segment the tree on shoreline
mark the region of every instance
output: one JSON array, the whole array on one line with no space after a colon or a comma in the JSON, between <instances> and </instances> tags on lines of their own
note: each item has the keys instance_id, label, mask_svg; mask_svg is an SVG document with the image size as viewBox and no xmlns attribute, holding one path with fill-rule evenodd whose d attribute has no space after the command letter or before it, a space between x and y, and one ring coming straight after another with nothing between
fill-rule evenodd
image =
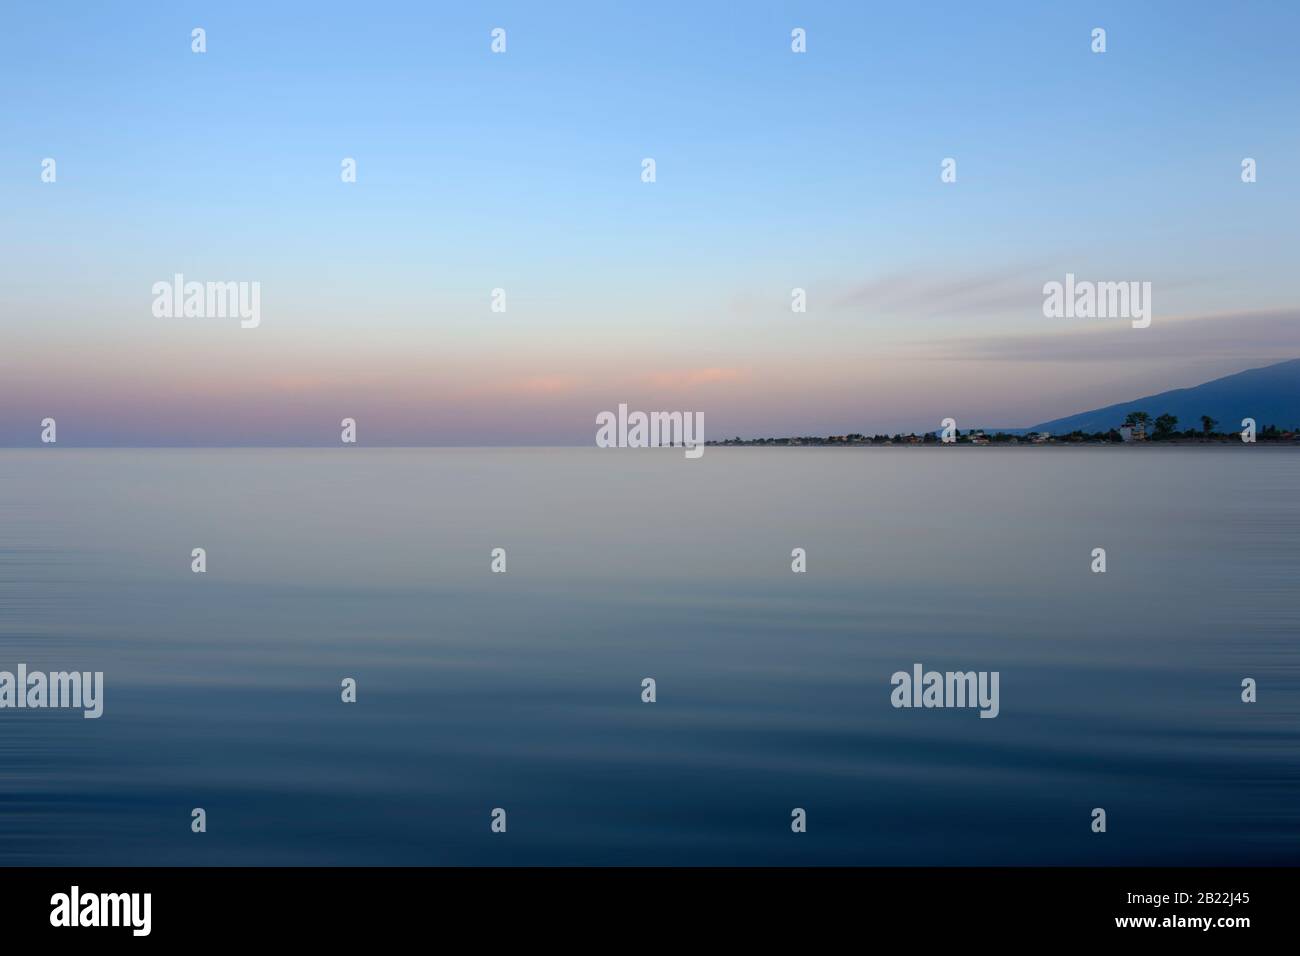
<instances>
[{"instance_id":1,"label":"tree on shoreline","mask_svg":"<svg viewBox=\"0 0 1300 956\"><path fill-rule=\"evenodd\" d=\"M1129 426L1140 425L1145 430L1147 424L1150 420L1150 415L1143 411L1134 411L1127 414L1124 424Z\"/></svg>"}]
</instances>

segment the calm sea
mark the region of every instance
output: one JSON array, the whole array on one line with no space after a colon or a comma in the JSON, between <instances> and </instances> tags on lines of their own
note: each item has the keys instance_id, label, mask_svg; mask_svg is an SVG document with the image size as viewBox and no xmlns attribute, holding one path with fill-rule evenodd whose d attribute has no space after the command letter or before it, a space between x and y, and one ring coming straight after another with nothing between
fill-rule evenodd
<instances>
[{"instance_id":1,"label":"calm sea","mask_svg":"<svg viewBox=\"0 0 1300 956\"><path fill-rule=\"evenodd\" d=\"M1300 861L1300 448L710 449L695 462L672 450L0 450L0 669L103 670L104 717L85 721L77 711L0 710L0 864L1256 864ZM920 661L927 669L1000 671L1000 716L983 720L971 709L894 710L889 676ZM490 573L490 551L507 549L507 574ZM340 702L342 678L356 678L358 703ZM1258 681L1258 703L1240 701L1242 678ZM1093 548L1107 549L1107 574L1090 572ZM1107 833L1091 833L1092 808L1106 808ZM490 833L490 812L507 810L507 833ZM791 573L791 549L806 549L807 573ZM207 573L191 573L193 548L207 549ZM642 678L657 680L657 702L641 703ZM194 807L207 810L207 833L190 832ZM790 832L794 807L807 810L807 833Z\"/></svg>"}]
</instances>

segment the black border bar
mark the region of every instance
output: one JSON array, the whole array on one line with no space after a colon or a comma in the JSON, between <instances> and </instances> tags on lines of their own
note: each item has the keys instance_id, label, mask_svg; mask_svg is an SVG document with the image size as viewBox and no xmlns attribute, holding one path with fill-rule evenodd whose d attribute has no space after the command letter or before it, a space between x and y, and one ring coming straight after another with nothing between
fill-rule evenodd
<instances>
[{"instance_id":1,"label":"black border bar","mask_svg":"<svg viewBox=\"0 0 1300 956\"><path fill-rule=\"evenodd\" d=\"M0 920L7 940L33 937L87 943L251 942L282 939L299 943L398 942L415 936L450 945L462 933L495 943L516 935L524 942L644 940L647 945L676 946L705 936L724 942L804 943L848 932L850 939L888 939L898 932L913 936L918 945L949 939L981 946L989 942L1128 935L1138 940L1201 939L1220 945L1237 940L1291 936L1300 920L1295 905L1296 870L1282 868L917 868L33 868L0 870ZM150 933L136 938L130 927L53 927L51 899L76 885L80 894L150 893ZM1117 925L1117 919L1155 919L1146 926ZM1208 929L1188 921L1214 920Z\"/></svg>"}]
</instances>

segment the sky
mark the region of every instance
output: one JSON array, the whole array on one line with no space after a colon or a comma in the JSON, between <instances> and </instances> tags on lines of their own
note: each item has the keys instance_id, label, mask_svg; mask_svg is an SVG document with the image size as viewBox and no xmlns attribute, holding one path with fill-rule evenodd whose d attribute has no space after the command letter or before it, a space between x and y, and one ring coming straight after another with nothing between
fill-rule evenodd
<instances>
[{"instance_id":1,"label":"sky","mask_svg":"<svg viewBox=\"0 0 1300 956\"><path fill-rule=\"evenodd\" d=\"M934 429L949 415L962 427L1023 426L1300 355L1300 303L1293 285L1300 206L1300 69L1294 51L1300 7L1282 2L1026 3L703 2L607 3L9 3L0 17L0 446L39 445L42 418L56 418L60 445L336 445L344 416L356 419L360 445L592 445L597 413L618 408L703 412L706 438ZM1070 274L1097 281L1150 281L1154 321L1044 317L1043 284ZM154 315L154 283L186 280L260 283L260 324L248 329L233 317ZM1244 157L1256 159L1257 182L1241 182ZM806 53L791 52L792 29L806 30ZM206 53L191 51L193 28L206 30ZM506 30L506 52L491 52L493 28ZM807 311L791 311L793 288L806 290ZM940 181L944 159L956 159L956 182ZM1106 29L1106 52L1091 51L1095 27ZM343 159L356 160L356 182L341 180ZM642 182L642 159L655 159L655 182ZM505 312L492 312L492 289L505 289ZM44 159L55 159L56 181L42 182Z\"/></svg>"}]
</instances>

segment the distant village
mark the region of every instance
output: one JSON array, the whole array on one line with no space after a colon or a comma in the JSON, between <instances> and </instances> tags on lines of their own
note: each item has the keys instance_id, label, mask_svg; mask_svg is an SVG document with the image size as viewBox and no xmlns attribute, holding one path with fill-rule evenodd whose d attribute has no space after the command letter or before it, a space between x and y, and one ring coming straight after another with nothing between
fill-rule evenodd
<instances>
[{"instance_id":1,"label":"distant village","mask_svg":"<svg viewBox=\"0 0 1300 956\"><path fill-rule=\"evenodd\" d=\"M1014 432L954 429L951 443L979 445L1118 444L1141 442L1155 442L1175 444L1211 444L1242 443L1243 437L1240 431L1218 432L1219 422L1208 416L1201 416L1200 428L1178 429L1178 417L1166 414L1153 418L1143 411L1128 414L1124 424L1108 431L1089 433L1078 431L1053 435L1043 431ZM748 439L737 438L705 442L713 446L822 446L933 445L945 444L941 437L942 429L920 434L868 435L857 433L834 436L812 436ZM1273 424L1256 431L1255 441L1300 444L1300 429L1282 430Z\"/></svg>"}]
</instances>

